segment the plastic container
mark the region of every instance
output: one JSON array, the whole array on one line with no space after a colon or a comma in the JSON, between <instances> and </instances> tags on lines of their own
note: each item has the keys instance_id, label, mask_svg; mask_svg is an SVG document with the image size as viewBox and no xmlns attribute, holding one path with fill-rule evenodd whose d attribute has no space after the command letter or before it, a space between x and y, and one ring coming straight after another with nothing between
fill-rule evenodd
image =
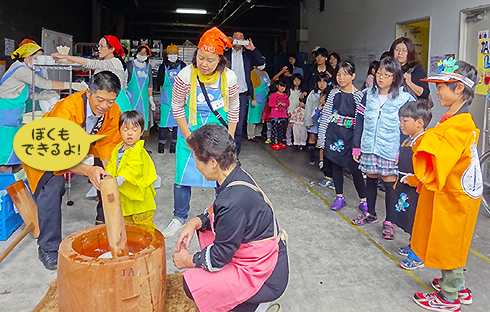
<instances>
[{"instance_id":1,"label":"plastic container","mask_svg":"<svg viewBox=\"0 0 490 312\"><path fill-rule=\"evenodd\" d=\"M14 210L14 206L12 201L8 194L6 193L0 197L1 201L0 208L0 241L4 241L8 239L13 232L23 223L23 221L19 213ZM15 182L15 178L13 173L0 173L0 190L4 190L9 185Z\"/></svg>"}]
</instances>

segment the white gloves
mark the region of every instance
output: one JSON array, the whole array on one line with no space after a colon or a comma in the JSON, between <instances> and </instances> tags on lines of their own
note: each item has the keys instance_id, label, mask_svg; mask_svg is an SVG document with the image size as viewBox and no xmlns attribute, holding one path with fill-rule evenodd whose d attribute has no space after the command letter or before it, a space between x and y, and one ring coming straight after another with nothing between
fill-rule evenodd
<instances>
[{"instance_id":1,"label":"white gloves","mask_svg":"<svg viewBox=\"0 0 490 312\"><path fill-rule=\"evenodd\" d=\"M156 110L156 106L155 104L152 96L150 96L149 99L150 106L152 111L155 111Z\"/></svg>"},{"instance_id":2,"label":"white gloves","mask_svg":"<svg viewBox=\"0 0 490 312\"><path fill-rule=\"evenodd\" d=\"M252 100L251 105L253 106L251 107L256 107L257 105L257 101L256 100Z\"/></svg>"}]
</instances>

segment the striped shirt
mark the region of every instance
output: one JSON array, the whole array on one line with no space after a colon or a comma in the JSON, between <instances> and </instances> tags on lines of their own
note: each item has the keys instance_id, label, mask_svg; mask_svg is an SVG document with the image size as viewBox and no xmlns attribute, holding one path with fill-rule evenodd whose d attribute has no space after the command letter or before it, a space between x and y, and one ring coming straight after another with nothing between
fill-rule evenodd
<instances>
[{"instance_id":1,"label":"striped shirt","mask_svg":"<svg viewBox=\"0 0 490 312\"><path fill-rule=\"evenodd\" d=\"M174 81L172 96L172 106L173 114L175 119L186 117L184 106L187 105L187 99L190 93L191 82L190 84L191 68L194 65L189 65L179 72ZM234 72L228 69L226 73L229 95L229 109L227 115L229 123L237 123L239 118L239 88L236 76ZM212 90L218 90L219 86L219 78L217 81L211 84L205 84L206 88Z\"/></svg>"},{"instance_id":2,"label":"striped shirt","mask_svg":"<svg viewBox=\"0 0 490 312\"><path fill-rule=\"evenodd\" d=\"M336 98L336 95L342 92L339 87L331 91L328 96L325 103L321 116L318 122L319 123L318 136L318 142L320 147L324 149L325 143L326 133L328 129L329 122L333 112L334 102ZM362 98L363 100L364 95L362 91L357 91L353 93L354 102L356 103L356 112L354 118L356 117L358 113L363 115L365 107L362 103ZM335 106L339 108L339 105ZM347 117L352 117L351 115Z\"/></svg>"}]
</instances>

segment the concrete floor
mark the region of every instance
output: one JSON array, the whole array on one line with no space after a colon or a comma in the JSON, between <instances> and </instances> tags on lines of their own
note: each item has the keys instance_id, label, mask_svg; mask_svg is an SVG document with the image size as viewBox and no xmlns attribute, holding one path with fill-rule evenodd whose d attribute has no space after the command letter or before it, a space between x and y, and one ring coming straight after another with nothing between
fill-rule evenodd
<instances>
[{"instance_id":1,"label":"concrete floor","mask_svg":"<svg viewBox=\"0 0 490 312\"><path fill-rule=\"evenodd\" d=\"M265 144L245 141L240 158L243 168L253 176L272 201L280 224L289 234L290 278L287 290L278 301L286 311L424 311L412 302L412 293L431 291L430 282L435 277L441 277L438 270L424 268L410 272L400 269L396 263L404 258L396 253L396 249L408 244L408 236L399 229L395 241L386 241L381 238L382 223L360 227L351 226L350 220L359 214L357 196L352 183L348 178L345 182L345 195L348 205L340 212L333 212L328 208L335 195L334 191L316 185L323 175L317 167L309 166L306 152L295 153L292 148L274 152ZM37 258L37 243L32 237L28 235L0 265L0 311L5 312L31 311L45 294L51 281L56 278L56 272L46 270ZM480 213L467 265L469 270L466 276L466 284L473 292L474 304L462 307L462 311L489 311L490 301L490 259L490 217ZM146 147L153 152L151 156L162 179L162 187L157 190L155 220L157 226L161 231L171 219L173 206L173 186L175 154L156 154L156 134L152 132L152 136L147 142ZM73 206L63 205L63 236L92 225L95 217L95 201L84 197L90 186L85 178L78 176L73 179L72 194ZM204 210L214 199L213 189L193 188L190 217L194 216ZM166 239L167 273L178 272L171 260L176 241L176 236ZM377 209L381 221L384 217L384 193L379 193ZM20 227L8 241L0 242L0 253L18 235L24 226ZM197 245L194 241L189 251L197 251Z\"/></svg>"}]
</instances>

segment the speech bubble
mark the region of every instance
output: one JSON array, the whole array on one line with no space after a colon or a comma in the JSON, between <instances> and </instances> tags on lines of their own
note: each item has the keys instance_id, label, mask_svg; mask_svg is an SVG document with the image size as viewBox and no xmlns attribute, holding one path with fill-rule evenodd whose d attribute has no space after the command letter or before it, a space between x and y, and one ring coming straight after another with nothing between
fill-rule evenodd
<instances>
[{"instance_id":1,"label":"speech bubble","mask_svg":"<svg viewBox=\"0 0 490 312\"><path fill-rule=\"evenodd\" d=\"M81 126L70 120L56 117L47 117L34 120L21 127L14 138L13 147L16 154L22 162L33 168L44 171L58 171L68 169L80 163L86 156L90 148L91 143L105 137L105 135L88 135Z\"/></svg>"}]
</instances>

